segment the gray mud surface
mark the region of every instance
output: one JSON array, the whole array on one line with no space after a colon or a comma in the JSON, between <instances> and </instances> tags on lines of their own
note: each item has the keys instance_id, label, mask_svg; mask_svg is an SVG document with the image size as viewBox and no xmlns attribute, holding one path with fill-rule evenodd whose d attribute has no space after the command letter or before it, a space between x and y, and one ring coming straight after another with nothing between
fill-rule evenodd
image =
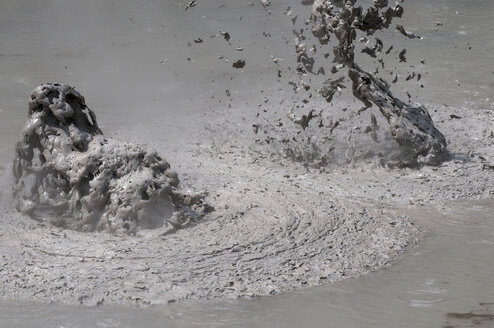
<instances>
[{"instance_id":1,"label":"gray mud surface","mask_svg":"<svg viewBox=\"0 0 494 328\"><path fill-rule=\"evenodd\" d=\"M211 115L191 117L186 136L170 154L182 179L183 188L207 186L209 193L205 200L215 206L215 211L189 227L170 234L164 229L142 230L135 236L117 236L104 233L85 233L60 229L18 214L11 207L11 194L8 189L0 192L2 223L0 230L0 292L3 298L47 302L93 305L104 304L146 305L175 302L190 298L197 299L252 297L288 291L359 276L387 265L400 256L408 247L418 244L423 233L395 208L421 205L430 202L437 204L454 198L478 198L492 196L494 153L491 148L493 115L487 111L473 111L442 107L433 110L433 118L449 140L450 158L438 167L392 170L376 164L376 159L320 169L308 168L280 156L273 144L261 146L251 141L255 136L241 110L227 118ZM139 141L148 141L156 148L167 135L185 133L178 127L156 122L139 126ZM10 169L0 171L3 186L11 184Z\"/></svg>"},{"instance_id":2,"label":"gray mud surface","mask_svg":"<svg viewBox=\"0 0 494 328\"><path fill-rule=\"evenodd\" d=\"M38 188L45 176L34 177L34 193L27 195L19 183L33 166L31 151L36 152L40 167L57 159L45 157L46 147L61 146L43 131L34 133L40 140L19 145L15 166L0 166L0 199L0 298L17 300L91 305L112 304L141 306L177 302L189 299L251 298L353 278L387 266L420 242L425 232L400 210L429 204L438 205L453 199L474 199L492 197L494 177L494 114L487 110L430 106L422 112L418 105L399 102L396 106L380 108L381 115L367 104L362 112L355 110L362 104L328 104L345 86L335 78L321 93L327 102L307 96L303 104L312 103L318 110L305 111L304 104L287 110L282 94L267 99L257 108L243 108L239 102L231 108L189 114L186 120L163 117L128 125L103 137L98 129L62 126L58 122L49 128L66 134L61 143L72 144L78 148L95 150L95 156L113 163L108 170L100 170L101 165L91 165L75 149L73 155L62 157L58 171L49 166L53 184L48 188ZM63 175L75 162L108 182L122 160L109 158L110 147L122 154L132 150L125 159L133 166L116 180L126 185L135 170L147 165L144 159L149 154L162 177L159 181L147 170L132 186L132 193L114 191L114 195L127 197L135 210L131 225L126 226L125 215L113 214L114 225L104 213L119 210L105 189L94 185L92 194L80 187L79 180ZM189 203L172 201L175 195L188 195L201 190L208 190L203 203L213 205L214 211L185 222L184 229L169 229L171 211L183 210ZM396 100L389 91L386 82L366 79L369 73L358 71L355 63L352 91L357 99L371 101L379 108L383 99ZM403 146L401 128L418 123L430 127L425 136L413 129L409 136L428 141L426 149L408 148L413 162L438 165L395 168L389 163L402 162ZM166 209L156 209L159 217L168 216L159 224L147 222L148 215L139 215L140 208L165 199ZM317 48L303 45L301 33L297 34L296 51L304 70L312 69L314 63L307 54ZM45 220L44 206L55 198L46 196L45 192L62 195L57 199L61 205L51 218L63 217L63 221ZM240 72L253 66L248 59L236 59L229 67ZM307 82L287 82L302 94L312 92ZM162 184L155 192L146 191L148 199L142 199L142 190L155 182ZM37 220L16 211L11 186L16 186L17 207ZM86 215L84 225L72 218L77 211ZM94 214L83 202L101 204ZM112 139L111 147L91 143ZM188 13L198 8L192 0L186 7ZM397 31L407 38L413 36L403 27ZM65 108L55 107L54 113L63 116ZM367 48L367 54L383 50L375 47ZM231 34L219 31L227 43ZM406 50L402 50L398 56L404 63ZM266 10L273 7L268 1L262 1ZM70 208L73 199L81 208ZM322 113L321 108L331 108L331 113ZM156 154L164 154L167 161L157 158ZM307 80L306 71L300 71L300 76ZM235 91L224 91L230 99ZM439 139L439 148L430 146ZM142 143L152 148L141 148ZM200 37L194 43L203 43Z\"/></svg>"}]
</instances>

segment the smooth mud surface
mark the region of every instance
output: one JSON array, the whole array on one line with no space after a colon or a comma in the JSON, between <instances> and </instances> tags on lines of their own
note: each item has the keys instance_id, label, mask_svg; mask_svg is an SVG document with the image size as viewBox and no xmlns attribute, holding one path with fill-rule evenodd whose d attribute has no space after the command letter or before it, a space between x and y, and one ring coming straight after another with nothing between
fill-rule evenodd
<instances>
[{"instance_id":1,"label":"smooth mud surface","mask_svg":"<svg viewBox=\"0 0 494 328\"><path fill-rule=\"evenodd\" d=\"M492 267L488 260L492 251L491 200L494 186L494 119L484 62L488 52L480 39L469 40L465 36L483 32L482 23L470 23L467 18L486 11L482 6L453 5L446 1L404 3L405 15L390 37L396 48L382 48L395 63L385 67L370 57L391 82L389 89L409 106L424 102L435 126L444 136L448 149L438 167L389 168L403 153L376 107L357 113L362 104L345 97L344 80L330 84L340 98L329 103L313 90L324 86L295 70L301 27L310 35L308 0L291 6L268 1L230 5L195 1L166 7L154 3L145 8L129 0L129 8L105 8L91 1L75 15L57 0L46 5L18 6L16 2L5 7L5 21L12 25L18 14L25 23L34 18L36 24L13 30L0 57L5 78L1 83L0 130L0 271L1 321L13 326L82 326L88 322L104 326L133 326L146 323L150 326L302 326L312 321L314 326L369 326L395 327L415 320L416 326L429 327L431 322L447 327L475 324L487 326L492 322ZM133 235L74 231L96 229L64 229L39 216L35 220L16 211L12 194L14 148L26 119L29 92L45 81L59 81L75 86L98 117L99 126L107 137L153 148L178 173L180 192L209 191L203 201L215 210L177 230L139 227ZM309 38L305 51L324 57L325 51ZM366 51L372 53L380 49L371 38ZM142 310L117 307L121 305L152 306ZM422 14L407 19L407 6ZM76 36L58 27L70 23ZM50 320L33 319L32 313ZM488 199L475 204L474 199Z\"/></svg>"}]
</instances>

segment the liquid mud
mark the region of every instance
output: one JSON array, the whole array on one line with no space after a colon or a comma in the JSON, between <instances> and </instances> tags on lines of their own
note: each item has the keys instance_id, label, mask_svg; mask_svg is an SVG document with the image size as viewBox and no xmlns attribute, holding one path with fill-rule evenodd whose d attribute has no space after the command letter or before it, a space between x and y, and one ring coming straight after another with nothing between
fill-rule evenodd
<instances>
[{"instance_id":1,"label":"liquid mud","mask_svg":"<svg viewBox=\"0 0 494 328\"><path fill-rule=\"evenodd\" d=\"M55 254L76 255L68 260L78 262L86 256L93 274L104 268L108 254L98 251L102 237L73 249L61 250L59 241L66 238L77 241L79 235L46 228L45 245L38 244L35 233L22 233L33 224L11 214L10 165L26 112L26 94L45 80L66 81L83 91L98 114L100 127L112 137L149 145L161 152L178 172L184 190L204 187L213 190L218 213L238 223L238 232L245 232L245 216L266 218L251 235L277 233L278 222L268 220L269 215L258 213L273 200L291 200L274 209L274 213L294 204L293 214L306 218L297 226L287 222L288 232L313 235L313 231L333 231L328 227L309 225L318 210L343 209L344 229L353 227L366 208L371 230L386 227L381 236L391 239L377 267L381 267L408 248L410 254L383 271L315 288L297 286L296 291L252 300L187 301L141 309L112 307L112 297L95 293L81 299L83 304L104 306L92 307L64 306L59 303L73 301L55 293L56 288L48 292L30 287L33 282L42 287L42 281L25 281L2 268L3 279L20 279L17 286L27 287L23 303L7 301L0 308L0 321L7 326L198 326L338 326L366 327L490 325L492 316L492 266L488 264L492 253L491 201L467 201L492 196L492 127L490 75L482 68L493 45L484 41L490 2L471 4L447 1L428 2L418 1L407 4L407 10L422 14L406 15L402 21L405 31L423 37L407 40L407 63L419 66L422 58L427 65L412 69L422 74L425 88L412 97L426 104L438 128L448 140L449 158L439 168L388 170L376 164L377 155L360 154L356 144L347 164L325 171L285 162L282 168L276 164L286 150L247 141L257 138L250 125L256 122L256 108L279 111L265 116L268 120L287 113L285 106L276 105L292 94L272 89L289 81L276 82L278 73L297 60L286 55L293 53L292 32L294 14L288 17L286 6L273 2L268 6L244 3L225 5L228 15L218 10L217 4L198 3L184 11L186 4L144 5L130 1L125 8L103 7L90 1L82 10L92 14L71 16L74 4L53 1L48 4L23 6L21 2L6 2L4 25L22 21L24 28L13 29L1 43L6 50L0 58L6 79L2 80L1 132L2 184L2 222L19 228L18 240L31 247L36 271L49 271ZM133 297L157 281L143 279L155 266L143 261L121 276ZM287 259L297 254L320 254L326 250L312 241L301 243L303 252L279 243L270 250L286 252ZM338 276L325 275L330 282L366 273L342 262ZM392 86L394 94L405 100L412 87L406 79L409 70ZM175 251L175 263L164 263L163 271L177 272L189 255ZM149 298L175 301L190 297L185 290ZM277 289L252 281L244 296ZM364 237L364 249L373 234L352 234L340 236L346 243ZM362 130L352 129L358 143L367 144L372 137ZM397 61L404 36L398 29L390 38L395 42ZM266 186L294 195L291 199L260 188L259 181L267 181ZM317 256L309 264L307 277L319 277ZM151 243L138 245L139 252L164 252ZM189 238L200 236L200 224L182 231ZM293 4L291 8L302 24L304 6ZM215 241L202 235L202 246L214 250ZM227 284L217 295L239 296ZM56 28L71 21L75 35ZM310 127L299 133L312 139L319 137ZM409 249L425 232L426 237L419 248ZM212 232L219 232L226 220L210 226ZM262 206L243 206L244 199L253 200ZM375 149L377 153L392 144L385 142ZM58 304L44 305L30 303L51 300ZM318 200L322 193L328 195L323 206ZM3 296L13 295L5 283ZM303 213L308 203L316 212ZM222 36L209 39L205 31ZM215 178L204 176L204 172L214 172ZM357 108L361 105L348 101L347 105ZM353 124L341 122L341 130ZM352 255L342 250L343 260ZM103 23L106 32L96 33ZM276 272L265 271L266 275L276 277ZM238 28L241 21L250 28ZM407 225L414 221L420 229ZM57 10L70 14L57 16ZM382 133L377 140L388 140ZM242 67L231 66L240 60ZM119 255L108 261L118 261Z\"/></svg>"},{"instance_id":2,"label":"liquid mud","mask_svg":"<svg viewBox=\"0 0 494 328\"><path fill-rule=\"evenodd\" d=\"M104 137L98 126L95 113L88 108L83 97L72 86L48 83L37 87L30 96L28 120L21 134L21 139L17 145L13 167L14 179L14 204L19 211L41 221L48 221L56 226L85 232L100 231L135 234L138 228L164 228L163 233L186 226L189 222L200 218L190 207L201 201L205 194L183 194L178 189L179 180L176 172L170 169L170 165L153 150L143 146Z\"/></svg>"},{"instance_id":3,"label":"liquid mud","mask_svg":"<svg viewBox=\"0 0 494 328\"><path fill-rule=\"evenodd\" d=\"M494 311L494 291L491 287L494 283L494 270L490 262L491 255L494 250L494 225L491 219L494 202L489 201L450 202L439 208L431 207L404 211L432 231L421 247L416 249L391 267L376 273L359 278L321 287L304 289L298 292L262 298L252 301L190 302L145 309L122 309L109 306L88 308L65 306L3 303L0 319L9 327L83 327L87 325L98 327L132 327L139 325L155 327L297 327L309 325L313 327L450 327L492 327Z\"/></svg>"}]
</instances>

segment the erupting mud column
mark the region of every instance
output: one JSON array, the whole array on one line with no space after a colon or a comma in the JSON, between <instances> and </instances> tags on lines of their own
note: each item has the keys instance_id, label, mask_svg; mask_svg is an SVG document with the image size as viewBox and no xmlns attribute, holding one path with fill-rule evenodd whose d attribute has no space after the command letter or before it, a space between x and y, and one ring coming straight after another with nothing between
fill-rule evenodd
<instances>
[{"instance_id":1,"label":"erupting mud column","mask_svg":"<svg viewBox=\"0 0 494 328\"><path fill-rule=\"evenodd\" d=\"M322 44L328 43L331 35L335 35L338 40L339 44L334 47L334 61L347 67L352 84L353 94L365 104L364 110L374 104L376 105L389 124L392 136L404 150L408 158L403 160L401 165L409 166L417 164L438 165L444 160L446 153L446 141L443 135L436 128L427 110L423 107L416 107L406 104L393 96L386 81L374 77L360 68L354 61L354 44L358 30L362 31L371 36L375 31L390 27L393 17L401 17L404 9L397 3L394 8L388 6L388 0L374 0L373 5L365 10L355 6L357 0L316 0L313 6L313 15L314 27L312 31ZM398 30L409 36L400 24ZM379 41L381 48L383 43Z\"/></svg>"},{"instance_id":2,"label":"erupting mud column","mask_svg":"<svg viewBox=\"0 0 494 328\"><path fill-rule=\"evenodd\" d=\"M13 170L15 181L13 190L16 209L38 219L48 219L55 225L79 231L96 231L134 233L140 228L155 228L164 226L173 229L185 226L198 215L192 210L201 204L204 193L193 195L182 193L178 188L179 181L177 175L166 161L159 156L156 151L147 147L104 137L97 124L95 114L86 106L84 98L72 86L56 84L42 84L31 93L29 104L29 118L22 133L22 138L17 144Z\"/></svg>"}]
</instances>

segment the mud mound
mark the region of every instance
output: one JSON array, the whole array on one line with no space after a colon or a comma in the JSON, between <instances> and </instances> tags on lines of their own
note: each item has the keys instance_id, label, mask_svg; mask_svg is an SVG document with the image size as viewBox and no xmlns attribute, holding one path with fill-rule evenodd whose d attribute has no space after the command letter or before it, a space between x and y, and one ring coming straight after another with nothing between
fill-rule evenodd
<instances>
[{"instance_id":1,"label":"mud mound","mask_svg":"<svg viewBox=\"0 0 494 328\"><path fill-rule=\"evenodd\" d=\"M98 126L95 114L86 106L84 98L70 85L44 84L35 89L29 99L29 118L23 130L21 141L17 144L14 165L14 195L15 205L18 210L40 220L49 219L54 225L80 231L96 231L134 233L140 228L153 228L167 226L171 229L185 226L197 215L189 208L202 200L203 194L190 195L180 192L178 188L179 181L176 172L170 169L168 162L160 157L155 150L144 146L104 137Z\"/></svg>"}]
</instances>

